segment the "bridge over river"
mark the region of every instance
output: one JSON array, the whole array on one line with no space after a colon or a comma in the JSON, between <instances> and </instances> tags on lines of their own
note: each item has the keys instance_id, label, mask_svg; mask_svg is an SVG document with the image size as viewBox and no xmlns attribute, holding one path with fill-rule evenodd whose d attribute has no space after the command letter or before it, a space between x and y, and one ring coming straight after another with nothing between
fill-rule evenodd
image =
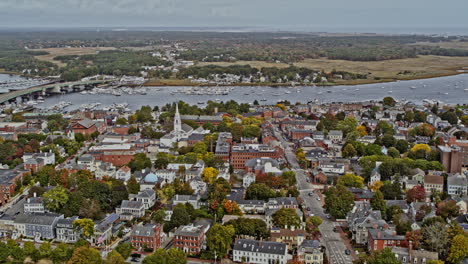
<instances>
[{"instance_id":1,"label":"bridge over river","mask_svg":"<svg viewBox=\"0 0 468 264\"><path fill-rule=\"evenodd\" d=\"M90 89L91 89L101 84L107 83L110 81L102 80L95 80L93 81L70 82L56 83L50 83L38 86L31 87L26 89L16 90L11 90L6 93L0 94L0 104L9 102L13 102L17 100L17 98L24 98L28 100L34 98L41 96L45 97L54 94L59 94Z\"/></svg>"}]
</instances>

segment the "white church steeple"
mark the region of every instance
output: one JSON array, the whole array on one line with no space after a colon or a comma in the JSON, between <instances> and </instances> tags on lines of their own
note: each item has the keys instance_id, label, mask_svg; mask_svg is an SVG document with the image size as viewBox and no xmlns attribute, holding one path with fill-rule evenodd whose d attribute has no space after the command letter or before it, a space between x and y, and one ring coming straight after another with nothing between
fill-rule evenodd
<instances>
[{"instance_id":1,"label":"white church steeple","mask_svg":"<svg viewBox=\"0 0 468 264\"><path fill-rule=\"evenodd\" d=\"M182 131L181 122L180 114L179 113L178 105L176 102L176 112L174 118L174 130L173 130L176 135L177 135L178 138L178 140L181 135Z\"/></svg>"}]
</instances>

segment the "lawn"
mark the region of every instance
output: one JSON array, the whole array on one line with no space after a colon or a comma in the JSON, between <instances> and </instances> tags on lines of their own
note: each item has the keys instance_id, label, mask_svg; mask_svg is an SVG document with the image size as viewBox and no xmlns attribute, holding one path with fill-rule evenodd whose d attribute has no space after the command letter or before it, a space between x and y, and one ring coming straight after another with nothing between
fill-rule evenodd
<instances>
[{"instance_id":1,"label":"lawn","mask_svg":"<svg viewBox=\"0 0 468 264\"><path fill-rule=\"evenodd\" d=\"M34 51L45 51L49 53L50 54L45 55L35 56L37 59L54 63L61 67L63 67L67 65L59 61L54 60L53 58L57 56L70 55L78 55L95 54L99 51L110 50L114 50L117 48L109 47L86 47L84 48L52 48L38 49Z\"/></svg>"}]
</instances>

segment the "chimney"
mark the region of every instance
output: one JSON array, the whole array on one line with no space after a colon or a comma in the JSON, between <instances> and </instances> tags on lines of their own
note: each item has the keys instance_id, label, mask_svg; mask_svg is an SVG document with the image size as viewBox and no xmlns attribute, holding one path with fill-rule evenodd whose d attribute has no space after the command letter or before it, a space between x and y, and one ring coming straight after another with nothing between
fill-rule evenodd
<instances>
[{"instance_id":1,"label":"chimney","mask_svg":"<svg viewBox=\"0 0 468 264\"><path fill-rule=\"evenodd\" d=\"M377 236L378 239L382 238L381 237L381 233L382 232L378 231Z\"/></svg>"}]
</instances>

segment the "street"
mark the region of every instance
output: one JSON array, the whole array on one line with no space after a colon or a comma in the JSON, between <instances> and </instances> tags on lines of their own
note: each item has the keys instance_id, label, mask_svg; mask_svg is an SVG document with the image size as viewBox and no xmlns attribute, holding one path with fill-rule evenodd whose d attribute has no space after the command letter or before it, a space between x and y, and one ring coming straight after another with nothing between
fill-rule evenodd
<instances>
[{"instance_id":1,"label":"street","mask_svg":"<svg viewBox=\"0 0 468 264\"><path fill-rule=\"evenodd\" d=\"M313 185L308 182L306 173L299 165L294 151L291 147L291 143L283 137L283 136L275 127L274 131L275 135L280 141L285 151L285 156L292 169L296 173L297 187L300 192L300 196L304 201L306 207L310 207L310 212L316 216L322 218L323 223L318 227L322 235L321 240L322 244L326 247L326 252L330 263L335 264L341 264L352 263L352 259L350 255L345 254L346 247L339 234L333 230L336 223L328 219L318 198L319 196L315 193L311 196L308 194L314 192Z\"/></svg>"}]
</instances>

